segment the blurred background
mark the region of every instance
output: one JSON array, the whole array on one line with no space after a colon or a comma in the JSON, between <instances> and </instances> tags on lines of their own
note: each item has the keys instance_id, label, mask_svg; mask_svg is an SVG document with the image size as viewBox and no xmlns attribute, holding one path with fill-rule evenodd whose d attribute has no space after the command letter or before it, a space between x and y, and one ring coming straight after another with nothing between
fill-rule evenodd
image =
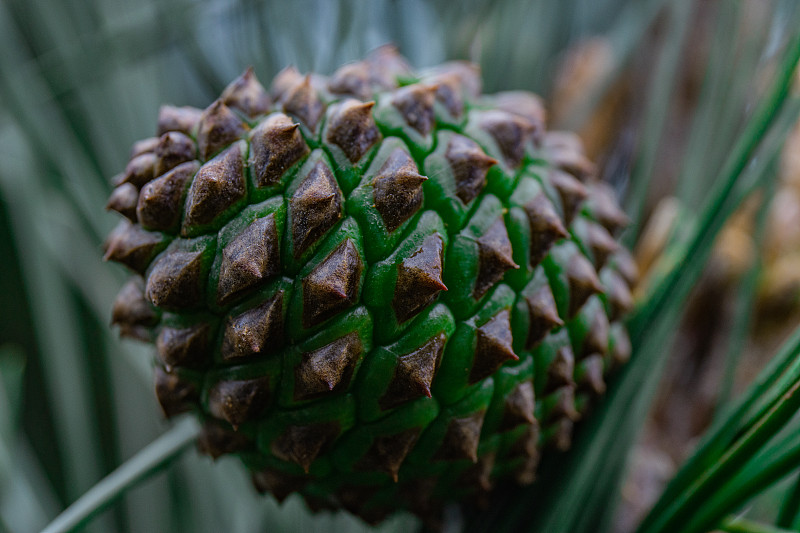
<instances>
[{"instance_id":1,"label":"blurred background","mask_svg":"<svg viewBox=\"0 0 800 533\"><path fill-rule=\"evenodd\" d=\"M100 0L0 0L0 532L38 531L69 503L167 429L152 392L149 347L121 340L109 326L111 304L125 277L122 267L102 263L102 241L118 219L104 210L112 177L124 168L132 142L154 134L159 104L206 106L250 64L264 85L284 66L327 74L384 43L395 43L413 66L422 68L450 59L468 59L481 64L485 91L528 89L547 98L550 128L579 131L604 180L615 188L633 222L626 235L642 271L641 302L675 262L674 250L700 217L714 182L756 103L775 77L776 58L796 27L796 5L791 0L470 0L296 1ZM665 347L650 396L656 400L638 444L628 455L629 473L621 491L622 506L611 522L618 531L630 531L718 410L761 366L797 321L800 266L800 133L789 112L782 114L737 211L718 237L705 272L695 287L674 342ZM255 494L243 469L231 458L211 461L190 451L164 473L136 487L89 525L88 531L354 531L371 529L345 515L312 515L293 497L282 506ZM417 526L413 519L400 515L381 528L406 532ZM447 526L455 532L463 525L456 516Z\"/></svg>"}]
</instances>

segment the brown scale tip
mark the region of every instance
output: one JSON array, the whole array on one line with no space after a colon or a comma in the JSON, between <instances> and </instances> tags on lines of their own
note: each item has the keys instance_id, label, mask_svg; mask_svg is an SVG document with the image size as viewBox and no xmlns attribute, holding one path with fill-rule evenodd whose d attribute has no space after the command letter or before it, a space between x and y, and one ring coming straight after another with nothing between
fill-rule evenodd
<instances>
[{"instance_id":1,"label":"brown scale tip","mask_svg":"<svg viewBox=\"0 0 800 533\"><path fill-rule=\"evenodd\" d=\"M281 460L292 462L300 466L307 474L311 465L324 449L330 445L341 432L339 422L332 421L303 425L289 426L272 444L271 449L272 453Z\"/></svg>"},{"instance_id":2,"label":"brown scale tip","mask_svg":"<svg viewBox=\"0 0 800 533\"><path fill-rule=\"evenodd\" d=\"M595 266L598 270L605 265L608 258L619 250L619 245L614 239L612 235L600 224L589 222L586 226L585 242L592 251Z\"/></svg>"},{"instance_id":3,"label":"brown scale tip","mask_svg":"<svg viewBox=\"0 0 800 533\"><path fill-rule=\"evenodd\" d=\"M366 153L372 147L380 140L381 135L375 123L372 112L375 102L363 102L353 99L347 99L337 104L329 120L326 137L327 141L338 146L352 163L358 162Z\"/></svg>"},{"instance_id":4,"label":"brown scale tip","mask_svg":"<svg viewBox=\"0 0 800 533\"><path fill-rule=\"evenodd\" d=\"M283 342L283 291L279 291L277 294L260 305L230 318L226 322L221 350L223 360L227 362L240 360L240 359L274 351L280 348Z\"/></svg>"},{"instance_id":5,"label":"brown scale tip","mask_svg":"<svg viewBox=\"0 0 800 533\"><path fill-rule=\"evenodd\" d=\"M514 443L509 451L510 457L520 457L538 459L540 455L539 450L540 427L538 422L535 420L528 424L526 430Z\"/></svg>"},{"instance_id":6,"label":"brown scale tip","mask_svg":"<svg viewBox=\"0 0 800 533\"><path fill-rule=\"evenodd\" d=\"M478 300L493 286L502 279L506 270L520 268L513 260L511 243L502 217L499 217L477 241L479 255L479 268L473 292L473 297Z\"/></svg>"},{"instance_id":7,"label":"brown scale tip","mask_svg":"<svg viewBox=\"0 0 800 533\"><path fill-rule=\"evenodd\" d=\"M540 193L523 206L529 222L530 234L530 260L531 266L536 266L544 259L551 247L557 240L567 237L568 233L561 219L550 201L544 193Z\"/></svg>"},{"instance_id":8,"label":"brown scale tip","mask_svg":"<svg viewBox=\"0 0 800 533\"><path fill-rule=\"evenodd\" d=\"M556 421L553 426L550 436L547 442L547 445L560 452L565 452L570 449L572 441L572 435L574 427L574 422L567 418L563 418Z\"/></svg>"},{"instance_id":9,"label":"brown scale tip","mask_svg":"<svg viewBox=\"0 0 800 533\"><path fill-rule=\"evenodd\" d=\"M544 135L546 119L546 112L542 98L533 93L525 91L508 91L495 94L492 100L494 104L498 109L515 114L529 121L534 127L534 138L535 142L539 143Z\"/></svg>"},{"instance_id":10,"label":"brown scale tip","mask_svg":"<svg viewBox=\"0 0 800 533\"><path fill-rule=\"evenodd\" d=\"M160 137L151 137L137 141L133 144L130 152L129 159L133 159L139 155L146 153L154 153L156 148L160 141Z\"/></svg>"},{"instance_id":11,"label":"brown scale tip","mask_svg":"<svg viewBox=\"0 0 800 533\"><path fill-rule=\"evenodd\" d=\"M499 430L504 431L512 429L521 424L532 424L535 422L534 411L535 406L533 385L530 381L526 381L516 386L505 398L504 409Z\"/></svg>"},{"instance_id":12,"label":"brown scale tip","mask_svg":"<svg viewBox=\"0 0 800 533\"><path fill-rule=\"evenodd\" d=\"M270 387L269 378L265 376L256 378L239 380L228 380L220 381L213 385L208 393L208 407L211 414L217 418L226 420L236 431L241 424L255 419L264 411L270 400Z\"/></svg>"},{"instance_id":13,"label":"brown scale tip","mask_svg":"<svg viewBox=\"0 0 800 533\"><path fill-rule=\"evenodd\" d=\"M152 152L146 152L135 157L130 160L125 169L122 183L130 183L138 188L140 188L155 177L155 165L158 157Z\"/></svg>"},{"instance_id":14,"label":"brown scale tip","mask_svg":"<svg viewBox=\"0 0 800 533\"><path fill-rule=\"evenodd\" d=\"M252 222L223 249L216 298L219 305L224 306L267 279L280 273L280 241L277 231L274 214L270 214Z\"/></svg>"},{"instance_id":15,"label":"brown scale tip","mask_svg":"<svg viewBox=\"0 0 800 533\"><path fill-rule=\"evenodd\" d=\"M518 361L518 357L513 351L512 344L513 340L510 323L510 313L507 309L503 309L484 324L477 329L477 341L474 359L469 378L469 384L475 383L494 373L503 364L510 360Z\"/></svg>"},{"instance_id":16,"label":"brown scale tip","mask_svg":"<svg viewBox=\"0 0 800 533\"><path fill-rule=\"evenodd\" d=\"M164 235L147 231L124 218L111 233L104 244L105 251L104 260L109 260L117 262L140 274L144 272L155 255L165 243Z\"/></svg>"},{"instance_id":17,"label":"brown scale tip","mask_svg":"<svg viewBox=\"0 0 800 533\"><path fill-rule=\"evenodd\" d=\"M268 468L252 474L252 482L257 491L262 494L271 493L279 503L283 503L288 496L301 490L307 485L308 479L301 476L289 474L275 469Z\"/></svg>"},{"instance_id":18,"label":"brown scale tip","mask_svg":"<svg viewBox=\"0 0 800 533\"><path fill-rule=\"evenodd\" d=\"M185 134L178 132L167 132L161 136L154 152L157 157L154 168L154 175L159 176L185 162L195 160L196 149L194 141Z\"/></svg>"},{"instance_id":19,"label":"brown scale tip","mask_svg":"<svg viewBox=\"0 0 800 533\"><path fill-rule=\"evenodd\" d=\"M125 183L125 173L121 172L111 177L110 182L113 187L117 187L124 183Z\"/></svg>"},{"instance_id":20,"label":"brown scale tip","mask_svg":"<svg viewBox=\"0 0 800 533\"><path fill-rule=\"evenodd\" d=\"M201 303L203 298L204 278L202 255L201 251L191 252L173 251L160 257L155 263L147 278L145 295L157 307L173 309L183 309L195 307Z\"/></svg>"},{"instance_id":21,"label":"brown scale tip","mask_svg":"<svg viewBox=\"0 0 800 533\"><path fill-rule=\"evenodd\" d=\"M555 301L549 284L545 284L532 293L524 295L524 299L528 309L529 315L529 328L525 348L530 350L547 335L550 330L564 325L563 320L559 317Z\"/></svg>"},{"instance_id":22,"label":"brown scale tip","mask_svg":"<svg viewBox=\"0 0 800 533\"><path fill-rule=\"evenodd\" d=\"M588 391L592 394L599 396L605 393L606 385L603 376L604 367L603 358L600 354L595 354L586 358L581 362L582 372L576 384L582 390Z\"/></svg>"},{"instance_id":23,"label":"brown scale tip","mask_svg":"<svg viewBox=\"0 0 800 533\"><path fill-rule=\"evenodd\" d=\"M522 464L516 469L513 475L514 475L515 482L521 486L526 486L532 484L536 479L540 457L534 457L526 458Z\"/></svg>"},{"instance_id":24,"label":"brown scale tip","mask_svg":"<svg viewBox=\"0 0 800 533\"><path fill-rule=\"evenodd\" d=\"M459 135L453 135L448 145L445 156L448 161L453 172L456 194L463 203L467 204L479 195L485 185L487 172L493 165L497 164L497 160L486 155L479 145L469 138Z\"/></svg>"},{"instance_id":25,"label":"brown scale tip","mask_svg":"<svg viewBox=\"0 0 800 533\"><path fill-rule=\"evenodd\" d=\"M519 91L520 92L501 93L493 100L496 108L511 114L528 126L525 129L526 138L531 140L534 146L539 147L542 143L544 136L545 129L544 120L544 108L540 107L541 103L536 95Z\"/></svg>"},{"instance_id":26,"label":"brown scale tip","mask_svg":"<svg viewBox=\"0 0 800 533\"><path fill-rule=\"evenodd\" d=\"M238 143L229 148L201 167L197 173L188 191L185 209L186 213L182 226L182 233L186 236L194 227L209 224L220 214L245 197L246 189L241 147Z\"/></svg>"},{"instance_id":27,"label":"brown scale tip","mask_svg":"<svg viewBox=\"0 0 800 533\"><path fill-rule=\"evenodd\" d=\"M241 119L234 114L221 100L217 100L203 111L198 127L197 140L200 157L204 160L208 160L215 154L241 137L244 133L246 128Z\"/></svg>"},{"instance_id":28,"label":"brown scale tip","mask_svg":"<svg viewBox=\"0 0 800 533\"><path fill-rule=\"evenodd\" d=\"M357 301L359 285L363 266L358 250L350 238L343 242L310 272L302 281L303 301L303 326L307 328L317 325L332 317L351 306Z\"/></svg>"},{"instance_id":29,"label":"brown scale tip","mask_svg":"<svg viewBox=\"0 0 800 533\"><path fill-rule=\"evenodd\" d=\"M287 92L290 89L303 80L303 76L294 65L289 65L277 73L273 79L270 89L270 94L274 101L281 100Z\"/></svg>"},{"instance_id":30,"label":"brown scale tip","mask_svg":"<svg viewBox=\"0 0 800 533\"><path fill-rule=\"evenodd\" d=\"M165 327L160 331L156 341L156 347L159 358L168 370L174 367L195 367L200 366L207 362L210 356L210 327L208 323L199 323L188 327L182 328Z\"/></svg>"},{"instance_id":31,"label":"brown scale tip","mask_svg":"<svg viewBox=\"0 0 800 533\"><path fill-rule=\"evenodd\" d=\"M556 351L555 357L547 369L547 382L546 391L548 392L563 386L569 387L574 385L573 379L574 367L575 363L573 351L569 346L563 346Z\"/></svg>"},{"instance_id":32,"label":"brown scale tip","mask_svg":"<svg viewBox=\"0 0 800 533\"><path fill-rule=\"evenodd\" d=\"M567 276L569 287L570 298L569 303L569 317L574 316L577 312L592 295L602 293L603 289L595 269L589 260L582 253L575 253L569 260L567 268Z\"/></svg>"},{"instance_id":33,"label":"brown scale tip","mask_svg":"<svg viewBox=\"0 0 800 533\"><path fill-rule=\"evenodd\" d=\"M157 135L160 136L170 131L176 131L191 135L202 117L203 110L186 106L180 107L165 105L159 109L157 124Z\"/></svg>"},{"instance_id":34,"label":"brown scale tip","mask_svg":"<svg viewBox=\"0 0 800 533\"><path fill-rule=\"evenodd\" d=\"M443 263L443 240L436 232L426 237L419 248L410 256L402 261L398 266L398 273L392 305L399 323L403 323L417 314L429 304L435 300L441 290L448 290L442 281Z\"/></svg>"},{"instance_id":35,"label":"brown scale tip","mask_svg":"<svg viewBox=\"0 0 800 533\"><path fill-rule=\"evenodd\" d=\"M464 105L461 82L459 77L452 73L443 73L427 79L430 83L436 86L435 98L450 114L454 118L460 118L464 110Z\"/></svg>"},{"instance_id":36,"label":"brown scale tip","mask_svg":"<svg viewBox=\"0 0 800 533\"><path fill-rule=\"evenodd\" d=\"M381 410L387 410L422 396L431 397L431 385L440 363L446 340L446 334L439 333L417 349L409 353L398 356L394 373L383 396L378 400Z\"/></svg>"},{"instance_id":37,"label":"brown scale tip","mask_svg":"<svg viewBox=\"0 0 800 533\"><path fill-rule=\"evenodd\" d=\"M342 215L343 196L330 168L322 161L318 161L294 193L290 200L290 210L292 221L292 228L293 254L296 259L335 225Z\"/></svg>"},{"instance_id":38,"label":"brown scale tip","mask_svg":"<svg viewBox=\"0 0 800 533\"><path fill-rule=\"evenodd\" d=\"M593 313L586 336L584 339L581 355L585 357L594 354L604 355L608 352L609 340L609 324L607 316L602 312Z\"/></svg>"},{"instance_id":39,"label":"brown scale tip","mask_svg":"<svg viewBox=\"0 0 800 533\"><path fill-rule=\"evenodd\" d=\"M590 196L587 202L587 208L594 219L606 228L609 232L614 233L630 224L630 219L621 209L617 201L613 190L607 184L599 182L594 182L589 184Z\"/></svg>"},{"instance_id":40,"label":"brown scale tip","mask_svg":"<svg viewBox=\"0 0 800 533\"><path fill-rule=\"evenodd\" d=\"M294 368L294 401L300 401L313 399L343 390L349 386L357 362L363 350L363 346L359 334L352 332L320 348L302 354L300 363Z\"/></svg>"},{"instance_id":41,"label":"brown scale tip","mask_svg":"<svg viewBox=\"0 0 800 533\"><path fill-rule=\"evenodd\" d=\"M133 184L129 183L123 183L113 190L106 205L106 210L113 210L118 212L133 222L136 222L136 207L139 196L139 192Z\"/></svg>"},{"instance_id":42,"label":"brown scale tip","mask_svg":"<svg viewBox=\"0 0 800 533\"><path fill-rule=\"evenodd\" d=\"M375 206L382 218L389 232L393 232L416 213L422 206L423 200L422 183L428 178L419 174L416 164L407 152L400 148L396 148L391 154L379 171L373 182L373 194Z\"/></svg>"},{"instance_id":43,"label":"brown scale tip","mask_svg":"<svg viewBox=\"0 0 800 533\"><path fill-rule=\"evenodd\" d=\"M458 79L463 92L467 96L472 99L476 99L482 94L482 80L480 66L474 63L466 61L451 61L442 64L434 68L432 72L435 75L439 75L446 74L455 76Z\"/></svg>"},{"instance_id":44,"label":"brown scale tip","mask_svg":"<svg viewBox=\"0 0 800 533\"><path fill-rule=\"evenodd\" d=\"M544 418L548 421L553 421L562 418L573 421L577 421L580 417L579 413L575 410L575 384L569 384L561 387L552 392L547 400L549 409Z\"/></svg>"},{"instance_id":45,"label":"brown scale tip","mask_svg":"<svg viewBox=\"0 0 800 533\"><path fill-rule=\"evenodd\" d=\"M596 175L596 167L585 155L582 141L577 135L571 132L559 131L550 131L545 135L543 145L552 164L557 167L571 174L580 180L585 182Z\"/></svg>"},{"instance_id":46,"label":"brown scale tip","mask_svg":"<svg viewBox=\"0 0 800 533\"><path fill-rule=\"evenodd\" d=\"M328 88L333 94L349 95L361 100L366 100L372 95L369 65L364 61L360 61L344 65L334 72L328 83Z\"/></svg>"},{"instance_id":47,"label":"brown scale tip","mask_svg":"<svg viewBox=\"0 0 800 533\"><path fill-rule=\"evenodd\" d=\"M412 428L393 435L383 436L375 438L370 448L356 464L354 469L365 471L382 471L388 473L397 483L399 470L406 457L414 447L420 433L420 428Z\"/></svg>"},{"instance_id":48,"label":"brown scale tip","mask_svg":"<svg viewBox=\"0 0 800 533\"><path fill-rule=\"evenodd\" d=\"M558 193L563 205L565 224L569 225L572 221L577 213L581 205L588 195L588 191L582 183L569 174L556 169L552 169L549 174L549 180Z\"/></svg>"},{"instance_id":49,"label":"brown scale tip","mask_svg":"<svg viewBox=\"0 0 800 533\"><path fill-rule=\"evenodd\" d=\"M632 348L629 336L623 329L619 334L615 335L614 339L614 343L612 351L612 359L615 365L621 366L629 361L632 353Z\"/></svg>"},{"instance_id":50,"label":"brown scale tip","mask_svg":"<svg viewBox=\"0 0 800 533\"><path fill-rule=\"evenodd\" d=\"M141 282L138 278L131 278L123 287L118 294L113 304L112 311L112 324L120 326L120 336L146 341L150 340L150 329L158 323L158 315L145 297Z\"/></svg>"},{"instance_id":51,"label":"brown scale tip","mask_svg":"<svg viewBox=\"0 0 800 533\"><path fill-rule=\"evenodd\" d=\"M453 418L448 425L443 441L434 458L444 460L452 460L467 459L473 462L477 462L478 457L477 453L480 440L480 436L485 414L484 409L465 417Z\"/></svg>"},{"instance_id":52,"label":"brown scale tip","mask_svg":"<svg viewBox=\"0 0 800 533\"><path fill-rule=\"evenodd\" d=\"M466 487L477 487L479 491L488 492L493 488L491 474L496 462L496 452L489 452L482 455L478 458L476 463L467 468L459 477L459 483Z\"/></svg>"},{"instance_id":53,"label":"brown scale tip","mask_svg":"<svg viewBox=\"0 0 800 533\"><path fill-rule=\"evenodd\" d=\"M257 186L262 187L270 186L279 184L286 170L311 151L299 131L299 124L293 123L289 116L279 113L271 116L259 124L252 132L250 148L250 164Z\"/></svg>"},{"instance_id":54,"label":"brown scale tip","mask_svg":"<svg viewBox=\"0 0 800 533\"><path fill-rule=\"evenodd\" d=\"M412 75L412 69L406 60L399 52L398 48L392 44L386 44L377 48L368 54L365 61L369 67L370 79L372 83L386 89L392 89L397 87L399 77Z\"/></svg>"},{"instance_id":55,"label":"brown scale tip","mask_svg":"<svg viewBox=\"0 0 800 533\"><path fill-rule=\"evenodd\" d=\"M620 247L616 254L614 254L613 259L615 269L622 277L625 280L629 287L633 287L637 283L639 275L638 268L635 261L627 249Z\"/></svg>"},{"instance_id":56,"label":"brown scale tip","mask_svg":"<svg viewBox=\"0 0 800 533\"><path fill-rule=\"evenodd\" d=\"M191 410L199 402L199 394L195 384L173 373L169 373L160 367L156 367L154 373L154 381L156 396L166 418L170 418L178 414Z\"/></svg>"},{"instance_id":57,"label":"brown scale tip","mask_svg":"<svg viewBox=\"0 0 800 533\"><path fill-rule=\"evenodd\" d=\"M397 90L392 94L391 101L392 105L400 112L407 124L424 136L430 133L435 123L434 110L434 104L438 86L416 83Z\"/></svg>"},{"instance_id":58,"label":"brown scale tip","mask_svg":"<svg viewBox=\"0 0 800 533\"><path fill-rule=\"evenodd\" d=\"M534 132L534 126L524 118L504 111L493 110L482 113L480 120L480 127L490 134L497 144L507 164L512 168L516 168L523 162L527 143L532 139Z\"/></svg>"},{"instance_id":59,"label":"brown scale tip","mask_svg":"<svg viewBox=\"0 0 800 533\"><path fill-rule=\"evenodd\" d=\"M210 456L215 460L224 455L248 450L252 445L251 441L243 434L233 431L225 427L221 424L211 420L207 420L204 424L197 441L197 446L199 453Z\"/></svg>"},{"instance_id":60,"label":"brown scale tip","mask_svg":"<svg viewBox=\"0 0 800 533\"><path fill-rule=\"evenodd\" d=\"M631 293L630 289L624 279L615 271L610 269L606 271L606 278L604 286L604 291L607 295L609 306L609 319L613 321L619 319L630 311L634 305L633 297Z\"/></svg>"},{"instance_id":61,"label":"brown scale tip","mask_svg":"<svg viewBox=\"0 0 800 533\"><path fill-rule=\"evenodd\" d=\"M255 75L253 67L249 66L241 76L229 84L221 94L220 98L227 106L237 109L242 112L247 116L251 118L268 113L270 109L271 103L270 97Z\"/></svg>"},{"instance_id":62,"label":"brown scale tip","mask_svg":"<svg viewBox=\"0 0 800 533\"><path fill-rule=\"evenodd\" d=\"M325 111L325 106L319 97L318 93L312 85L310 75L306 75L285 91L283 98L283 110L288 113L296 117L312 131L316 131L317 126Z\"/></svg>"},{"instance_id":63,"label":"brown scale tip","mask_svg":"<svg viewBox=\"0 0 800 533\"><path fill-rule=\"evenodd\" d=\"M139 195L136 210L136 216L141 225L149 229L164 231L171 231L178 227L183 207L183 199L188 185L201 166L196 162L192 161L179 165L164 175L146 184Z\"/></svg>"}]
</instances>

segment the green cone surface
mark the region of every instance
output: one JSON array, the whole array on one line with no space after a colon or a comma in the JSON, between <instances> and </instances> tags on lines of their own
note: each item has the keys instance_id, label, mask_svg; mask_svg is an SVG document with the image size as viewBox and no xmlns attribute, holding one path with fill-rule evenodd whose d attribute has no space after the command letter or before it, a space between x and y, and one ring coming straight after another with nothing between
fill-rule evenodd
<instances>
[{"instance_id":1,"label":"green cone surface","mask_svg":"<svg viewBox=\"0 0 800 533\"><path fill-rule=\"evenodd\" d=\"M157 137L137 142L107 206L126 217L106 242L106 258L124 264L135 273L114 303L113 320L124 334L156 344L155 389L166 417L193 410L206 424L199 448L214 457L235 452L251 470L256 487L281 499L298 491L313 509L343 507L374 523L400 508L434 518L443 504L482 494L503 480L531 483L543 449L568 449L573 426L605 388L604 378L630 355L627 335L619 320L631 306L630 286L636 275L629 256L612 237L626 222L608 189L594 179L594 170L574 135L545 131L543 109L536 95L518 92L482 96L476 67L456 62L415 74L392 48L380 48L364 61L344 66L329 78L285 69L266 91L249 70L205 110L164 106L159 115Z\"/></svg>"}]
</instances>

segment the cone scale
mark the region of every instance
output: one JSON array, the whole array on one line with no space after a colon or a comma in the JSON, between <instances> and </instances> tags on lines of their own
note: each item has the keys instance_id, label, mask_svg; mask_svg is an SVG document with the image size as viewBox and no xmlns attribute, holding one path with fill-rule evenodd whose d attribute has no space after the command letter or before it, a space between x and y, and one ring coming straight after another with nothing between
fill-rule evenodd
<instances>
[{"instance_id":1,"label":"cone scale","mask_svg":"<svg viewBox=\"0 0 800 533\"><path fill-rule=\"evenodd\" d=\"M457 61L418 74L389 46L326 77L285 69L266 90L250 68L205 110L165 106L159 111L157 137L137 142L107 206L124 217L106 241L106 259L124 264L133 274L114 304L113 319L123 335L155 343L155 392L166 416L191 411L205 423L198 449L213 457L236 453L251 471L256 488L281 500L297 491L313 509L346 509L373 523L398 510L408 510L434 521L445 504L479 495L506 481L532 483L540 456L569 447L573 427L605 389L605 379L631 355L622 319L632 305L630 285L636 280L629 257L613 238L626 220L573 135L545 130L543 107L537 96L521 92L481 95L477 68Z\"/></svg>"}]
</instances>

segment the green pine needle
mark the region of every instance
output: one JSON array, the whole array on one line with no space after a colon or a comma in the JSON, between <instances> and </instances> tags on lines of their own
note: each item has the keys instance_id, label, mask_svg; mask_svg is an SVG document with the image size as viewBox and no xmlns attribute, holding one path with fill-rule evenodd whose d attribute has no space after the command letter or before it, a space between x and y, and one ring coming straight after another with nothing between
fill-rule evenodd
<instances>
[{"instance_id":1,"label":"green pine needle","mask_svg":"<svg viewBox=\"0 0 800 533\"><path fill-rule=\"evenodd\" d=\"M128 489L158 472L195 442L201 430L200 425L192 418L185 418L176 424L167 432L147 446L85 493L49 524L41 533L63 533L76 530L85 524L123 494Z\"/></svg>"}]
</instances>

